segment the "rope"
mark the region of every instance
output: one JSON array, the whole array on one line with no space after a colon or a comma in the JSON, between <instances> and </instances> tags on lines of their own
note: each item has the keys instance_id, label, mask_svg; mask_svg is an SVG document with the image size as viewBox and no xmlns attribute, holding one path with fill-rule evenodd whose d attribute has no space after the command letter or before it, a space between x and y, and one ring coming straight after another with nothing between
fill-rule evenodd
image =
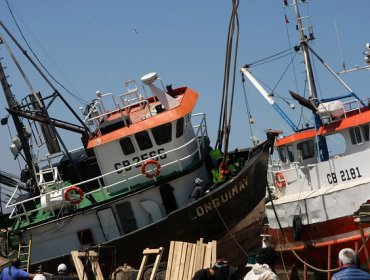
<instances>
[{"instance_id":1,"label":"rope","mask_svg":"<svg viewBox=\"0 0 370 280\"><path fill-rule=\"evenodd\" d=\"M222 97L219 122L218 137L216 143L216 147L220 150L222 150L222 142L224 142L224 150L227 151L229 142L229 134L231 125L232 111L234 95L235 84L236 64L238 51L239 31L239 20L237 11L239 4L239 0L232 0L232 13L230 19L227 38L226 51L224 71L224 77ZM232 81L230 103L228 105L229 95L230 69L233 63ZM234 52L234 56L232 59L233 46L233 42L235 29L236 27L236 39ZM229 119L227 119L228 113L228 106L230 106ZM225 162L226 158L225 159L226 153L225 153L223 162Z\"/></svg>"},{"instance_id":2,"label":"rope","mask_svg":"<svg viewBox=\"0 0 370 280\"><path fill-rule=\"evenodd\" d=\"M218 209L218 207L215 208L215 209L222 223L226 229L228 233L234 241L237 246L238 246L247 258L249 257L248 253L244 250L233 234L230 229L227 225L221 214ZM212 202L212 197L210 193L207 193L208 196L211 200Z\"/></svg>"},{"instance_id":3,"label":"rope","mask_svg":"<svg viewBox=\"0 0 370 280\"><path fill-rule=\"evenodd\" d=\"M324 273L333 272L337 271L341 268L339 267L329 270L325 269L321 269L309 264L300 257L295 251L296 250L291 250L291 251L298 260L305 265L310 268L316 271ZM271 191L267 184L267 188L271 202L272 208L274 212L275 217L278 223L280 231L283 236L287 245L289 242L284 232L279 219L277 215L275 207L273 201Z\"/></svg>"}]
</instances>

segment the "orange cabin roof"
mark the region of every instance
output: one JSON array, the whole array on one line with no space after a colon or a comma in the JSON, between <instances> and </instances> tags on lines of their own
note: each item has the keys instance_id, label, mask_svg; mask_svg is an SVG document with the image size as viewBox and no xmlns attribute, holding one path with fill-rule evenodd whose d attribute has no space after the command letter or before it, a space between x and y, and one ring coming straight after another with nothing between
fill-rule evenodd
<instances>
[{"instance_id":1,"label":"orange cabin roof","mask_svg":"<svg viewBox=\"0 0 370 280\"><path fill-rule=\"evenodd\" d=\"M128 126L123 127L103 135L97 134L91 137L88 142L87 147L88 149L125 137L129 136L141 131L148 130L154 127L170 122L174 121L184 116L189 113L191 113L195 106L198 98L198 93L189 88L185 88L185 90L181 97L180 105L170 110L162 112L156 115L141 121L133 123ZM112 116L111 120L117 117L116 116ZM117 115L121 115L118 112Z\"/></svg>"},{"instance_id":2,"label":"orange cabin roof","mask_svg":"<svg viewBox=\"0 0 370 280\"><path fill-rule=\"evenodd\" d=\"M370 122L370 111L366 111L346 118L326 125L320 127L318 131L317 135L325 135L332 132L346 129L360 125ZM299 132L285 137L276 141L275 146L277 147L289 144L298 141L315 137L315 133L314 129L310 129L305 131Z\"/></svg>"}]
</instances>

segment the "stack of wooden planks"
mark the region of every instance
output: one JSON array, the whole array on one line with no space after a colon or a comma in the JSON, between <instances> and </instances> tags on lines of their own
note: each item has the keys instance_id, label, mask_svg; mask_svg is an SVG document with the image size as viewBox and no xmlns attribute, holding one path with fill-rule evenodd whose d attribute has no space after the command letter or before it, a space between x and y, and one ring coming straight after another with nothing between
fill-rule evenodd
<instances>
[{"instance_id":1,"label":"stack of wooden planks","mask_svg":"<svg viewBox=\"0 0 370 280\"><path fill-rule=\"evenodd\" d=\"M171 241L166 274L166 280L180 279L185 280L191 280L195 272L200 269L205 268L210 268L216 263L216 259L217 253L216 249L217 241L212 241L205 244L201 238L196 244L178 241Z\"/></svg>"}]
</instances>

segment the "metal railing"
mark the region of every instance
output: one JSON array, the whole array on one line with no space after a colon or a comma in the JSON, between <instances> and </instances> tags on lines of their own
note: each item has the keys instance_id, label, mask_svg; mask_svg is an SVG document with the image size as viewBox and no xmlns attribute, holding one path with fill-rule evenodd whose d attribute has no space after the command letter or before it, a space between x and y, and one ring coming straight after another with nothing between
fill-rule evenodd
<instances>
[{"instance_id":1,"label":"metal railing","mask_svg":"<svg viewBox=\"0 0 370 280\"><path fill-rule=\"evenodd\" d=\"M103 195L104 199L115 196L109 194L106 192L116 186L124 186L121 191L118 192L114 195L120 195L126 192L132 191L131 181L139 177L146 176L141 173L138 173L128 178L128 173L126 169L132 168L140 164L142 164L149 159L155 159L158 155L152 157L121 168L87 180L74 184L74 186L82 186L89 183L94 183L97 188L84 194L85 197L99 192ZM58 188L24 200L19 201L19 195L23 193L17 186L6 205L6 208L13 208L9 218L14 218L25 217L29 221L29 216L41 210L45 213L49 213L52 216L57 216L53 208L48 205L43 206L40 202L41 198L54 195L59 195L63 198L64 193L70 186L64 186L65 182L58 181L56 184ZM199 156L199 161L202 157L202 153L205 149L207 133L206 121L205 114L194 114L191 119L201 117L199 123L193 126L195 133L194 138L182 145L161 154L162 156L176 153L182 150L189 150L186 148L196 142L196 149L190 153L183 157L161 165L161 169L164 170L177 164L177 170L181 172L184 170L183 162L188 160L196 156ZM102 184L102 179L118 172L121 172L122 179L106 186ZM63 208L62 204L66 203L63 199L59 208ZM34 204L34 207L25 206L30 204ZM46 190L49 188L41 188L41 190ZM79 207L77 204L75 207Z\"/></svg>"}]
</instances>

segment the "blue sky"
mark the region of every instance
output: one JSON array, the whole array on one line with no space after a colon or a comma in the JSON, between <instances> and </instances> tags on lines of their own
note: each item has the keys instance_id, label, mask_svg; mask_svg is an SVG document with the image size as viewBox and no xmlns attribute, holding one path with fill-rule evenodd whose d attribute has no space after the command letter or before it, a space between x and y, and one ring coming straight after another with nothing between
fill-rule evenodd
<instances>
[{"instance_id":1,"label":"blue sky","mask_svg":"<svg viewBox=\"0 0 370 280\"><path fill-rule=\"evenodd\" d=\"M133 1L91 0L57 1L35 0L31 1L11 0L10 4L14 15L30 45L43 63L56 79L72 92L87 101L92 101L97 90L119 94L124 92L123 82L132 79L139 80L142 75L156 71L164 82L174 87L188 86L201 93L195 112L207 113L208 131L213 144L216 137L222 89L227 31L231 12L231 1L200 0L174 1L165 0L159 1L137 0ZM370 40L368 17L370 1L366 0L347 1L341 0L310 0L308 5L302 6L301 15L310 15L316 39L312 45L334 69L340 70L343 56L348 69L363 63L364 44ZM237 69L243 65L285 50L298 43L292 6L284 9L283 1L273 0L240 0L239 10L240 32ZM255 123L258 136L264 140L263 130L268 128L281 129L289 133L289 129L252 87L247 86L248 101ZM250 135L242 85L238 73L236 84L236 99L233 118L231 148L250 146ZM8 148L10 144L8 128L0 125L0 170L16 173L20 170ZM0 51L13 92L19 100L28 92L2 45ZM276 84L290 59L253 69L254 73L272 87ZM298 88L294 78L284 78L276 89L281 96L288 96L288 89L301 92L304 77L301 59L297 59L295 65ZM366 97L365 82L369 80L369 70L361 73L349 74L344 78L361 97ZM0 2L0 19L15 36L24 47L26 46L19 33L4 0ZM326 75L318 79L320 93L332 95L343 93L343 89L331 85ZM26 70L30 80L35 81L34 87L45 95L51 92L27 65ZM76 110L82 105L70 95L56 85L63 95ZM60 106L52 109L55 116L73 121ZM68 136L66 143L70 148L80 147L79 136L72 137ZM0 119L6 115L4 96L0 96ZM339 34L340 45L337 40L335 23ZM285 13L291 23L285 24ZM287 106L282 104L283 109L288 110ZM291 114L297 117L299 112Z\"/></svg>"}]
</instances>

